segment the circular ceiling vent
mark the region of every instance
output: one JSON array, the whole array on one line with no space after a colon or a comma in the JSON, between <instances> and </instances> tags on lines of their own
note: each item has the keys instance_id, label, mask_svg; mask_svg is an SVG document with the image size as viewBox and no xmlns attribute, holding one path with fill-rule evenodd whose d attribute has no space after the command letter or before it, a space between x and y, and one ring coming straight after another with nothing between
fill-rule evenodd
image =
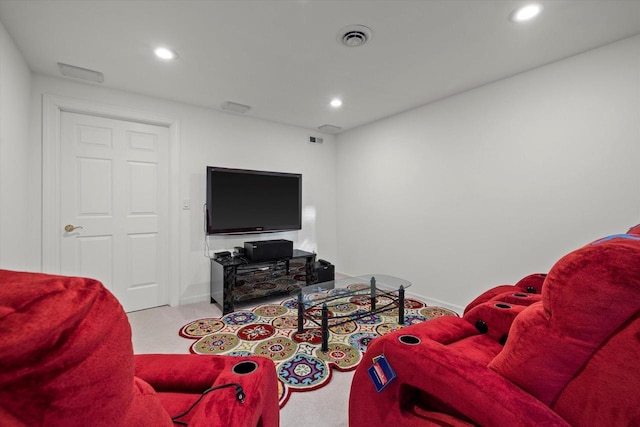
<instances>
[{"instance_id":1,"label":"circular ceiling vent","mask_svg":"<svg viewBox=\"0 0 640 427\"><path fill-rule=\"evenodd\" d=\"M344 45L348 47L358 47L364 45L367 41L371 39L372 33L371 29L365 26L361 25L352 25L342 29L338 34L338 41Z\"/></svg>"}]
</instances>

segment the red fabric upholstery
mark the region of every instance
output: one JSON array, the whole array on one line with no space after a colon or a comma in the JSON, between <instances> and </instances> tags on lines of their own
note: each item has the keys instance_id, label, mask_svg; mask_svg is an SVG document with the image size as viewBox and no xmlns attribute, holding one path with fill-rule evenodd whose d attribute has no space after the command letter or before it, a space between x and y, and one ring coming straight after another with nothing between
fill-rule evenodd
<instances>
[{"instance_id":1,"label":"red fabric upholstery","mask_svg":"<svg viewBox=\"0 0 640 427\"><path fill-rule=\"evenodd\" d=\"M529 305L515 305L501 310L492 299L470 308L461 319L447 317L408 327L374 340L370 345L353 378L349 405L350 427L395 425L410 426L452 426L475 425L498 426L587 426L640 425L640 372L635 365L640 349L640 237L636 235L619 235L593 242L565 256L555 264L545 279L541 300ZM398 376L380 393L376 391L367 372L374 358L383 353ZM404 335L411 335L421 339L417 345L404 344L400 338ZM477 321L484 321L486 333L480 335ZM506 338L504 349L499 345Z\"/></svg>"},{"instance_id":2,"label":"red fabric upholstery","mask_svg":"<svg viewBox=\"0 0 640 427\"><path fill-rule=\"evenodd\" d=\"M244 405L237 401L233 387L209 393L192 412L190 425L227 426L277 426L279 422L276 375L273 363L264 358L252 358L259 366L252 374L241 375L233 374L230 367L244 359L216 356L182 355L157 355L133 356L130 327L126 315L113 295L96 280L0 270L0 423L3 427L24 426L172 426L171 417L186 409L207 387L228 382L240 382L247 396Z\"/></svg>"},{"instance_id":3,"label":"red fabric upholstery","mask_svg":"<svg viewBox=\"0 0 640 427\"><path fill-rule=\"evenodd\" d=\"M638 235L640 235L640 224L639 224L630 228L627 232L627 234Z\"/></svg>"},{"instance_id":4,"label":"red fabric upholstery","mask_svg":"<svg viewBox=\"0 0 640 427\"><path fill-rule=\"evenodd\" d=\"M526 276L520 280L514 285L499 285L484 292L467 305L463 313L465 313L480 304L491 300L508 302L519 305L527 305L540 300L539 294L541 294L543 285L546 275L537 273Z\"/></svg>"}]
</instances>

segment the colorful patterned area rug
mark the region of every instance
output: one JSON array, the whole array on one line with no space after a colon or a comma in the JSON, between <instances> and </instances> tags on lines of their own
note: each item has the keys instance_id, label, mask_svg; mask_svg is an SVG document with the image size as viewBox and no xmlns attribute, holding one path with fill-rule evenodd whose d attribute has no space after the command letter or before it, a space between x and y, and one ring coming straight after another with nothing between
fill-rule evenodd
<instances>
[{"instance_id":1,"label":"colorful patterned area rug","mask_svg":"<svg viewBox=\"0 0 640 427\"><path fill-rule=\"evenodd\" d=\"M441 316L458 316L456 312L440 307L431 307L415 299L405 299L405 325L398 325L398 308L393 309L387 312L371 315L332 328L331 317L354 314L369 309L369 299L361 296L344 297L329 313L330 332L327 352L321 352L321 332L319 327L310 320L305 320L303 332L297 333L297 301L293 297L280 303L264 304L249 310L237 311L218 318L203 318L189 323L180 329L179 334L184 337L195 340L190 347L191 353L244 356L249 355L266 356L275 362L279 382L279 403L281 408L286 404L291 392L310 391L324 386L330 382L332 369L347 372L356 368L371 341L375 338L408 325L422 322ZM387 297L381 296L376 300L379 307L390 301ZM334 289L324 292L334 296L345 289Z\"/></svg>"}]
</instances>

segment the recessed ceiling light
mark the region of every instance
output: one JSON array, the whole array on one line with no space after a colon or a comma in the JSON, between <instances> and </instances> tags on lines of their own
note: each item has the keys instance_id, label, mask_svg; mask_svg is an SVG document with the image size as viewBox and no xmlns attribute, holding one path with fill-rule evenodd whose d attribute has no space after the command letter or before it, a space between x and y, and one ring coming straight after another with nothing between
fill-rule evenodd
<instances>
[{"instance_id":1,"label":"recessed ceiling light","mask_svg":"<svg viewBox=\"0 0 640 427\"><path fill-rule=\"evenodd\" d=\"M154 50L155 55L160 58L166 60L171 60L176 58L176 53L169 49L164 47L159 47Z\"/></svg>"},{"instance_id":2,"label":"recessed ceiling light","mask_svg":"<svg viewBox=\"0 0 640 427\"><path fill-rule=\"evenodd\" d=\"M539 15L542 10L542 6L534 3L535 4L529 4L521 7L513 11L510 16L510 20L514 22L523 22L528 21L534 18Z\"/></svg>"},{"instance_id":3,"label":"recessed ceiling light","mask_svg":"<svg viewBox=\"0 0 640 427\"><path fill-rule=\"evenodd\" d=\"M330 105L335 108L342 106L342 100L337 98L335 98L331 100Z\"/></svg>"}]
</instances>

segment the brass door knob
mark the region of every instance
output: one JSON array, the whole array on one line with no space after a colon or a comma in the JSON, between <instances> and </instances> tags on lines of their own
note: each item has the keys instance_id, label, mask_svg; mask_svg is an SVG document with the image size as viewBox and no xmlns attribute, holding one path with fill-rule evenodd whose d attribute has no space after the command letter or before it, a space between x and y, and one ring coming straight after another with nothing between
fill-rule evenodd
<instances>
[{"instance_id":1,"label":"brass door knob","mask_svg":"<svg viewBox=\"0 0 640 427\"><path fill-rule=\"evenodd\" d=\"M70 224L67 224L64 228L65 231L67 232L71 232L77 229L81 229L84 227L80 226L74 226Z\"/></svg>"}]
</instances>

